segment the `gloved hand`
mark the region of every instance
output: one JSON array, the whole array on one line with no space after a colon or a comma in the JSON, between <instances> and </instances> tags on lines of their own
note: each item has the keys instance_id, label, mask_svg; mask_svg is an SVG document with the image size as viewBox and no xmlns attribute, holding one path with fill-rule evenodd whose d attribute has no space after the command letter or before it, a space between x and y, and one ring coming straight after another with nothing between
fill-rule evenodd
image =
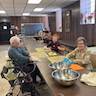
<instances>
[{"instance_id":1,"label":"gloved hand","mask_svg":"<svg viewBox=\"0 0 96 96\"><path fill-rule=\"evenodd\" d=\"M63 59L63 63L64 61L65 63L69 61L69 58L64 57L66 58Z\"/></svg>"},{"instance_id":2,"label":"gloved hand","mask_svg":"<svg viewBox=\"0 0 96 96\"><path fill-rule=\"evenodd\" d=\"M70 64L75 64L75 62L74 62L68 58L64 57L66 58L64 58L62 63L68 66L72 65Z\"/></svg>"}]
</instances>

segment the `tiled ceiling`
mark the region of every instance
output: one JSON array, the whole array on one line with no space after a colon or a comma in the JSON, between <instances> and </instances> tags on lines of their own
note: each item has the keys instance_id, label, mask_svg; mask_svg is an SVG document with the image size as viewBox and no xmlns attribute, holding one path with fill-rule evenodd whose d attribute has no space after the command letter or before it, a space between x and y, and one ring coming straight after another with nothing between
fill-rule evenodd
<instances>
[{"instance_id":1,"label":"tiled ceiling","mask_svg":"<svg viewBox=\"0 0 96 96\"><path fill-rule=\"evenodd\" d=\"M22 16L22 13L26 13L27 12L33 14L31 15L36 14L43 14L41 13L45 14L43 13L53 12L57 9L61 7L63 7L72 3L76 1L79 1L77 0L42 0L41 3L36 5L26 3L29 1L27 0L0 0L0 10L5 10L6 12L6 14L1 14L3 15L0 14L1 17L2 15L5 16ZM38 13L36 12L37 13L33 12L34 7L35 8L37 8L38 7L42 7L45 9L43 11Z\"/></svg>"}]
</instances>

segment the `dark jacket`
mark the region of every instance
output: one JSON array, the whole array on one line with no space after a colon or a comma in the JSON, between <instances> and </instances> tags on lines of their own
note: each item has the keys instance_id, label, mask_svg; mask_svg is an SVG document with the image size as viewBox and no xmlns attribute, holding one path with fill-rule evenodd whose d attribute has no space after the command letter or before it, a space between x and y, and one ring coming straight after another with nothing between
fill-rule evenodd
<instances>
[{"instance_id":1,"label":"dark jacket","mask_svg":"<svg viewBox=\"0 0 96 96\"><path fill-rule=\"evenodd\" d=\"M57 40L57 42L50 41L48 45L46 46L52 48L50 49L57 52L61 51L57 48L61 45L60 44Z\"/></svg>"}]
</instances>

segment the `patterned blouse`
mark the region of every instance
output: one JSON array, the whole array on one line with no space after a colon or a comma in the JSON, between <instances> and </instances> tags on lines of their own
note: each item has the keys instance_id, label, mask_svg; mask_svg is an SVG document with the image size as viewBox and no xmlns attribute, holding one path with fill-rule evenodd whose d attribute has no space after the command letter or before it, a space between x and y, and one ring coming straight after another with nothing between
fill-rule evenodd
<instances>
[{"instance_id":1,"label":"patterned blouse","mask_svg":"<svg viewBox=\"0 0 96 96\"><path fill-rule=\"evenodd\" d=\"M74 60L75 61L76 60L80 62L75 62L81 65L89 70L92 69L92 66L90 58L90 52L87 47L86 47L84 51L85 52L80 52L78 48L77 48L68 54L67 55L66 57Z\"/></svg>"}]
</instances>

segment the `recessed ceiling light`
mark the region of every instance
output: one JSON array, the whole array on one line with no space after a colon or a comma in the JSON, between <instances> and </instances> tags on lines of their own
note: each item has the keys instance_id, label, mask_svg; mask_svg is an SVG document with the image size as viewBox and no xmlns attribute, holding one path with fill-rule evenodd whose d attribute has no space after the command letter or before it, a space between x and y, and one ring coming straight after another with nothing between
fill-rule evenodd
<instances>
[{"instance_id":1,"label":"recessed ceiling light","mask_svg":"<svg viewBox=\"0 0 96 96\"><path fill-rule=\"evenodd\" d=\"M29 16L31 14L29 13L23 13L23 16Z\"/></svg>"},{"instance_id":2,"label":"recessed ceiling light","mask_svg":"<svg viewBox=\"0 0 96 96\"><path fill-rule=\"evenodd\" d=\"M38 4L43 0L28 0L28 4Z\"/></svg>"},{"instance_id":3,"label":"recessed ceiling light","mask_svg":"<svg viewBox=\"0 0 96 96\"><path fill-rule=\"evenodd\" d=\"M36 8L32 11L38 12L42 11L44 8Z\"/></svg>"},{"instance_id":4,"label":"recessed ceiling light","mask_svg":"<svg viewBox=\"0 0 96 96\"><path fill-rule=\"evenodd\" d=\"M6 12L4 10L0 10L0 14L5 14Z\"/></svg>"}]
</instances>

